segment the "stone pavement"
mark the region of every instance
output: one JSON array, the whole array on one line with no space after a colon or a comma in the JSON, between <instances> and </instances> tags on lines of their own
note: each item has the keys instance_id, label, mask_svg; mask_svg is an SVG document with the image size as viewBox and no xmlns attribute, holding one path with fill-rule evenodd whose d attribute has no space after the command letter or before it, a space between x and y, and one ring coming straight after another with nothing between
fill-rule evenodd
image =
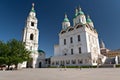
<instances>
[{"instance_id":1,"label":"stone pavement","mask_svg":"<svg viewBox=\"0 0 120 80\"><path fill-rule=\"evenodd\" d=\"M65 69L67 70L56 68L42 68L38 69L25 69L14 71L0 71L0 80L120 80L120 68L97 68L81 69L82 70L78 69Z\"/></svg>"}]
</instances>

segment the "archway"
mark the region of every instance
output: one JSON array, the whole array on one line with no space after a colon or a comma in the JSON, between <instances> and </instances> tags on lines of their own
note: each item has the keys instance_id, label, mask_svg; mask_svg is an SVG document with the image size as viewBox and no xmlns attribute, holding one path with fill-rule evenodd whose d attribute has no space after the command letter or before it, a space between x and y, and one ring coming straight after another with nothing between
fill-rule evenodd
<instances>
[{"instance_id":1,"label":"archway","mask_svg":"<svg viewBox=\"0 0 120 80\"><path fill-rule=\"evenodd\" d=\"M39 68L43 67L42 66L42 62L39 62Z\"/></svg>"},{"instance_id":2,"label":"archway","mask_svg":"<svg viewBox=\"0 0 120 80\"><path fill-rule=\"evenodd\" d=\"M30 40L34 40L34 35L32 34L30 34Z\"/></svg>"}]
</instances>

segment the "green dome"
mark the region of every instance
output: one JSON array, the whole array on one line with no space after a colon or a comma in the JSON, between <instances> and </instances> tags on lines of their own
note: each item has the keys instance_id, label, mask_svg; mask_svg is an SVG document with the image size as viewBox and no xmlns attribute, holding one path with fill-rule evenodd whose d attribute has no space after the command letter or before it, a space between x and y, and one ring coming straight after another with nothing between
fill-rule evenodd
<instances>
[{"instance_id":1,"label":"green dome","mask_svg":"<svg viewBox=\"0 0 120 80\"><path fill-rule=\"evenodd\" d=\"M74 16L74 18L76 18L78 14L76 13Z\"/></svg>"},{"instance_id":2,"label":"green dome","mask_svg":"<svg viewBox=\"0 0 120 80\"><path fill-rule=\"evenodd\" d=\"M64 22L69 22L69 18L68 20L66 13L65 15Z\"/></svg>"},{"instance_id":3,"label":"green dome","mask_svg":"<svg viewBox=\"0 0 120 80\"><path fill-rule=\"evenodd\" d=\"M88 23L92 22L92 21L88 15L86 22L87 20Z\"/></svg>"},{"instance_id":4,"label":"green dome","mask_svg":"<svg viewBox=\"0 0 120 80\"><path fill-rule=\"evenodd\" d=\"M84 12L80 11L79 10L78 15L84 15Z\"/></svg>"},{"instance_id":5,"label":"green dome","mask_svg":"<svg viewBox=\"0 0 120 80\"><path fill-rule=\"evenodd\" d=\"M87 19L88 24L89 23L93 21L91 19Z\"/></svg>"},{"instance_id":6,"label":"green dome","mask_svg":"<svg viewBox=\"0 0 120 80\"><path fill-rule=\"evenodd\" d=\"M78 15L84 15L84 13L80 7L79 6L79 10Z\"/></svg>"},{"instance_id":7,"label":"green dome","mask_svg":"<svg viewBox=\"0 0 120 80\"><path fill-rule=\"evenodd\" d=\"M38 50L39 53L46 53L42 50Z\"/></svg>"},{"instance_id":8,"label":"green dome","mask_svg":"<svg viewBox=\"0 0 120 80\"><path fill-rule=\"evenodd\" d=\"M68 18L64 18L64 22L69 22L69 19Z\"/></svg>"}]
</instances>

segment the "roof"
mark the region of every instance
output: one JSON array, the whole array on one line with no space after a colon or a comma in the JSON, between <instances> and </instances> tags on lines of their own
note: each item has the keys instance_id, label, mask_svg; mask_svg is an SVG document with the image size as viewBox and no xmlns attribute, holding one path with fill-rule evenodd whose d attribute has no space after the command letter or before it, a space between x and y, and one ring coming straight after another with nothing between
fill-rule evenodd
<instances>
[{"instance_id":1,"label":"roof","mask_svg":"<svg viewBox=\"0 0 120 80\"><path fill-rule=\"evenodd\" d=\"M38 50L39 53L46 53L42 50Z\"/></svg>"}]
</instances>

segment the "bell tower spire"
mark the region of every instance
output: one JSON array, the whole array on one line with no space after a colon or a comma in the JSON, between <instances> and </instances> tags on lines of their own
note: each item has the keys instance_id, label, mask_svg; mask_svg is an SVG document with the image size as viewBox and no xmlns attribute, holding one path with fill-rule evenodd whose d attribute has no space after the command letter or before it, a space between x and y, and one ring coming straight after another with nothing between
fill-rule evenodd
<instances>
[{"instance_id":1,"label":"bell tower spire","mask_svg":"<svg viewBox=\"0 0 120 80\"><path fill-rule=\"evenodd\" d=\"M35 5L36 4L32 3L32 7L30 12L29 15L30 16L36 17L34 16L36 16L35 9L34 10Z\"/></svg>"},{"instance_id":2,"label":"bell tower spire","mask_svg":"<svg viewBox=\"0 0 120 80\"><path fill-rule=\"evenodd\" d=\"M34 7L34 3L32 3L32 7L31 11L34 12L35 12Z\"/></svg>"}]
</instances>

